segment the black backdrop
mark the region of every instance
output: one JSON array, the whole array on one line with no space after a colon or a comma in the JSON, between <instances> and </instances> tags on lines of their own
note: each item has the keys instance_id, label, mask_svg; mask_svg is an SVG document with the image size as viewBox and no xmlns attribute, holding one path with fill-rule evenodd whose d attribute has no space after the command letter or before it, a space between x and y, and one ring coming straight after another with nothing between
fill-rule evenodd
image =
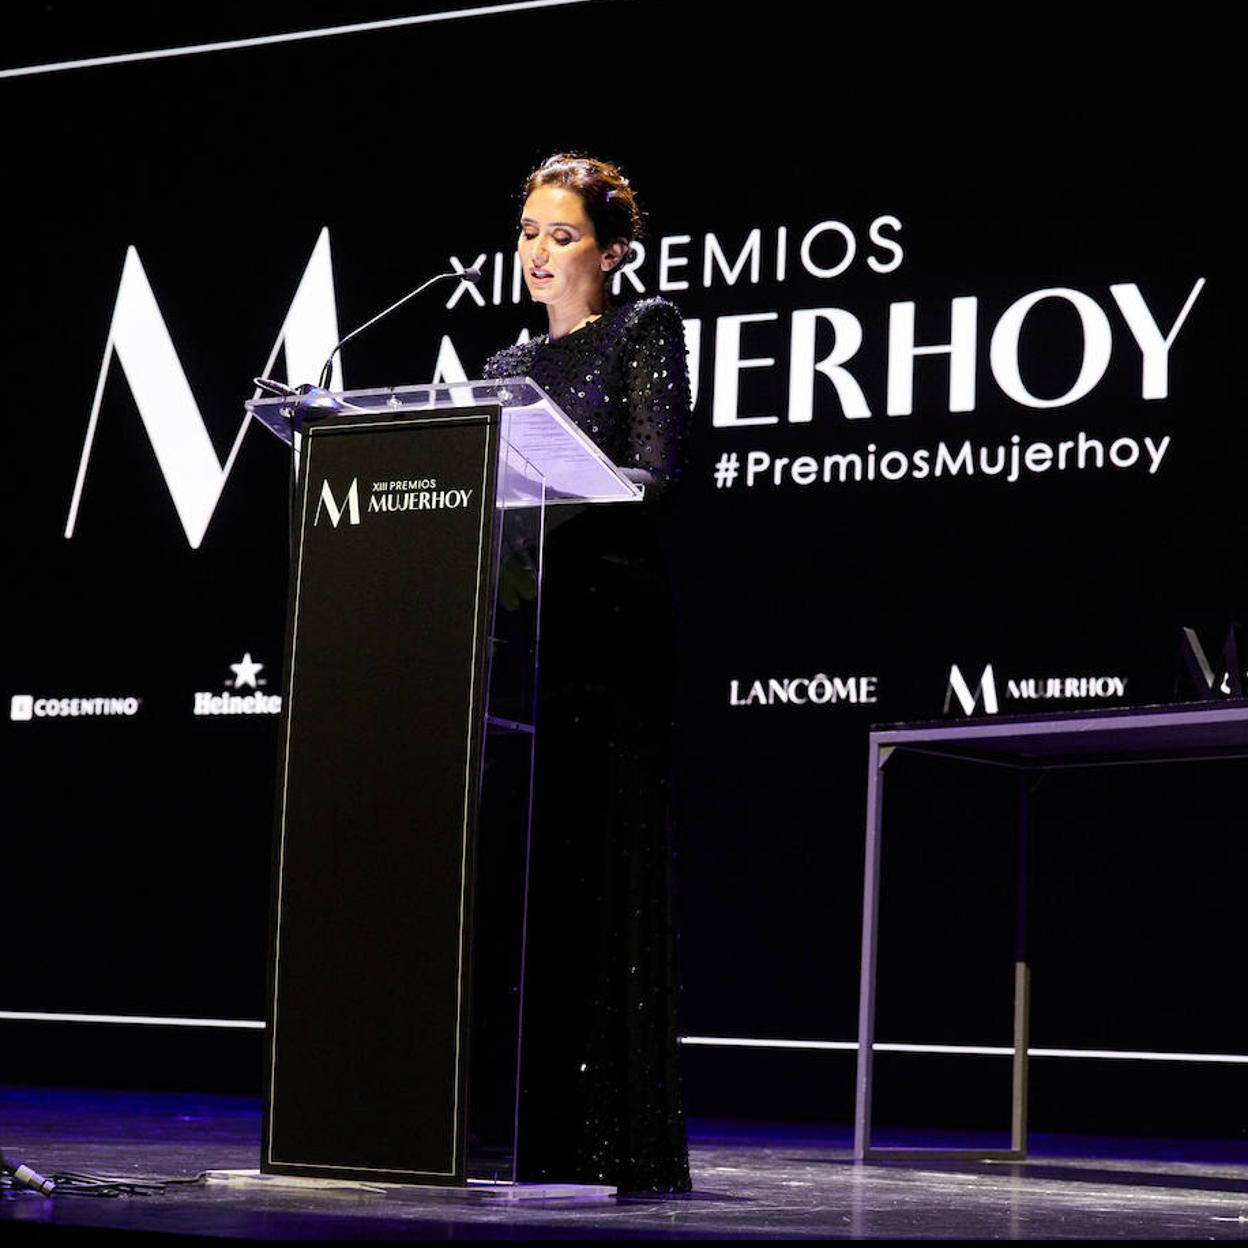
<instances>
[{"instance_id":1,"label":"black backdrop","mask_svg":"<svg viewBox=\"0 0 1248 1248\"><path fill-rule=\"evenodd\" d=\"M952 668L974 689L990 664L1002 714L1194 697L1179 660L1179 628L1192 626L1212 656L1244 608L1243 240L1233 211L1235 120L1210 49L1194 62L1183 31L1148 49L1132 34L1099 48L1061 26L1010 34L989 64L958 52L968 31L879 31L866 18L824 23L779 5L765 26L673 28L670 7L639 2L561 6L0 81L10 119L3 351L9 411L9 641L4 654L7 857L0 886L7 929L42 971L7 977L0 1010L258 1019L276 718L193 714L196 693L233 693L245 658L264 665L237 693L276 693L285 584L283 449L257 426L235 446L250 378L264 366L318 242L332 257L333 302L311 295L290 336L304 343L332 310L343 333L428 274L485 255L484 301L428 297L344 352L345 385L422 381L449 362L473 376L487 354L543 318L511 290L517 185L533 162L562 147L619 160L650 210L640 284L677 301L697 342L698 399L677 540L683 665L677 786L685 1034L846 1041L855 1034L865 735L869 723L963 715ZM1203 764L1054 784L1039 807L1034 1043L1051 1046L1241 1054L1242 764ZM969 1045L1007 1040L1010 943L1007 792L915 765L891 786L880 1039ZM1036 1126L1246 1131L1242 1065L1060 1061L1037 1065ZM255 1087L259 1068L255 1033L4 1022L4 1051L30 1077ZM687 1048L689 1106L697 1113L848 1117L850 1054ZM995 1059L924 1057L881 1067L884 1118L1003 1122L1007 1075ZM950 343L952 300L975 299L973 402L950 403L950 355L917 356L911 410L888 400L891 337L913 304L916 344ZM1127 461L994 475L916 471L916 449L951 456L1077 441L1081 433ZM108 368L76 509L76 486L110 326L144 310L142 269L194 399L141 400L171 358L136 331ZM215 505L208 460L160 461L150 429L174 412L183 446L201 417L223 485ZM1191 306L1151 377L1114 287L1135 287L1162 337ZM844 361L871 415L850 415L853 390L810 367L850 341L858 324L862 345ZM1043 290L1018 334L1018 382L1034 400L1009 396L1008 309ZM48 699L136 698L101 716L50 715ZM1044 407L1069 392L1107 333L1109 360L1086 396ZM769 684L818 677L818 704L782 702ZM206 528L195 546L174 505L198 489ZM860 455L864 480L822 479L825 455ZM813 355L793 366L805 309L839 309L815 319ZM1072 698L1029 700L1027 682L1070 678ZM738 356L772 363L731 369L732 317L742 317ZM715 467L735 452L742 476L717 488Z\"/></svg>"}]
</instances>

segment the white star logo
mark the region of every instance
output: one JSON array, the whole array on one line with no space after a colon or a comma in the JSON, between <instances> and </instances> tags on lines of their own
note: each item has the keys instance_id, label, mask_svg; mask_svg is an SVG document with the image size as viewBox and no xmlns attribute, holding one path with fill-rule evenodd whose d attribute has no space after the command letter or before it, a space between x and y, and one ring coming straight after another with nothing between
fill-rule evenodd
<instances>
[{"instance_id":1,"label":"white star logo","mask_svg":"<svg viewBox=\"0 0 1248 1248\"><path fill-rule=\"evenodd\" d=\"M249 652L246 652L240 663L228 665L235 674L234 688L240 688L246 686L257 688L257 674L265 665L261 663L253 662Z\"/></svg>"}]
</instances>

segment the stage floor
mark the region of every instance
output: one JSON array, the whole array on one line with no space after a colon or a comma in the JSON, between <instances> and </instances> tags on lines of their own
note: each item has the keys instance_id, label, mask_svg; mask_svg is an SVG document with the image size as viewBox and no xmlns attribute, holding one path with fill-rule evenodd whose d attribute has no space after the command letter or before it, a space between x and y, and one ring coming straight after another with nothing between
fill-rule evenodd
<instances>
[{"instance_id":1,"label":"stage floor","mask_svg":"<svg viewBox=\"0 0 1248 1248\"><path fill-rule=\"evenodd\" d=\"M24 1227L47 1234L115 1230L253 1239L426 1238L837 1238L1248 1239L1248 1142L1134 1141L1048 1136L1032 1137L1033 1158L1025 1163L896 1163L858 1167L851 1160L847 1130L695 1121L690 1130L694 1193L678 1197L519 1202L406 1189L290 1191L217 1183L170 1188L162 1195L101 1198L12 1194L0 1200L0 1235ZM0 1145L7 1160L27 1163L42 1174L71 1170L128 1177L191 1177L207 1170L254 1168L258 1163L260 1120L256 1099L202 1095L0 1088ZM884 1136L876 1143L915 1146L954 1143L931 1135Z\"/></svg>"}]
</instances>

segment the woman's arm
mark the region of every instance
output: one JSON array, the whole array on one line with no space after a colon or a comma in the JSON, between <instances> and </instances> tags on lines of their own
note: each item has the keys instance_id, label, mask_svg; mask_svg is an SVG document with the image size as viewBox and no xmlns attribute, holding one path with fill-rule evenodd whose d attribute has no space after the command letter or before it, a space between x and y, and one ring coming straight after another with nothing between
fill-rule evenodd
<instances>
[{"instance_id":1,"label":"woman's arm","mask_svg":"<svg viewBox=\"0 0 1248 1248\"><path fill-rule=\"evenodd\" d=\"M654 299L639 306L634 323L629 326L625 350L624 369L629 422L626 459L619 465L628 477L645 485L647 497L661 496L679 478L684 468L691 411L691 395L683 322L677 308L667 300Z\"/></svg>"}]
</instances>

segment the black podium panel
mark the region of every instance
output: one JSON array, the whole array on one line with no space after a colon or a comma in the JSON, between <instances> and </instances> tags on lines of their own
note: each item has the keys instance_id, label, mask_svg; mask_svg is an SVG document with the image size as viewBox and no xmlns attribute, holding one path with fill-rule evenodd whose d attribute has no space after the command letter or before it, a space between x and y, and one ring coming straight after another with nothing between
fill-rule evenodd
<instances>
[{"instance_id":1,"label":"black podium panel","mask_svg":"<svg viewBox=\"0 0 1248 1248\"><path fill-rule=\"evenodd\" d=\"M373 421L323 424L307 429L292 584L274 869L276 876L270 957L269 1044L262 1169L271 1172L453 1182L463 1180L473 842L484 716L486 646L499 422L496 405Z\"/></svg>"}]
</instances>

